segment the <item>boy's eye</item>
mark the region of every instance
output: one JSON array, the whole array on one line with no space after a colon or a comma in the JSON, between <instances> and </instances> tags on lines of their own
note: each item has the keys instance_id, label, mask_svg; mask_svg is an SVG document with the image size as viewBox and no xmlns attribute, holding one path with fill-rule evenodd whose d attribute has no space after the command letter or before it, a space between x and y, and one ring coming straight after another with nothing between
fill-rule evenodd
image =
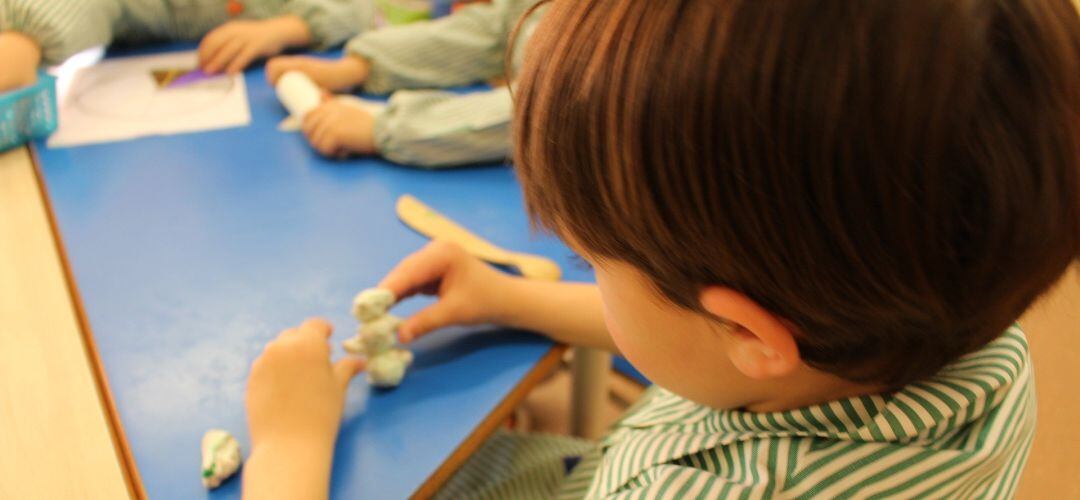
<instances>
[{"instance_id":1,"label":"boy's eye","mask_svg":"<svg viewBox=\"0 0 1080 500\"><path fill-rule=\"evenodd\" d=\"M591 263L577 254L571 254L570 258L576 268L580 270L587 271L592 271L593 267Z\"/></svg>"}]
</instances>

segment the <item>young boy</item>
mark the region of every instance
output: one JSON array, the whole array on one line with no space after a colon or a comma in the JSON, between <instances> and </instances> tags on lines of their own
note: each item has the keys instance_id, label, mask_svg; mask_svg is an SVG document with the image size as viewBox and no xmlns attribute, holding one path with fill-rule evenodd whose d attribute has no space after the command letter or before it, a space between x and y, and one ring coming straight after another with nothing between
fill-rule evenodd
<instances>
[{"instance_id":1,"label":"young boy","mask_svg":"<svg viewBox=\"0 0 1080 500\"><path fill-rule=\"evenodd\" d=\"M258 58L277 54L289 48L309 46L324 48L336 45L351 36L370 27L374 7L371 0L203 0L178 2L163 0L0 0L0 92L34 82L39 64L58 64L80 51L114 42L141 42L151 40L192 40L202 38L199 48L200 64L206 72L238 72Z\"/></svg>"},{"instance_id":2,"label":"young boy","mask_svg":"<svg viewBox=\"0 0 1080 500\"><path fill-rule=\"evenodd\" d=\"M408 319L399 333L405 342L450 324L498 323L543 332L558 341L619 351L657 385L596 445L508 434L495 437L447 484L446 495L672 498L785 497L1011 497L1033 438L1036 404L1026 340L1014 320L1080 256L1080 19L1070 0L948 2L937 0L768 2L727 0L555 0L531 41L516 96L515 161L529 210L537 224L556 233L595 266L597 285L537 283L505 275L438 241L401 262L381 283L402 298L421 293L438 294L438 302ZM243 479L250 498L325 496L344 385L361 364L349 358L330 369L327 325L315 319L271 342L250 373L248 404L253 450Z\"/></svg>"},{"instance_id":3,"label":"young boy","mask_svg":"<svg viewBox=\"0 0 1080 500\"><path fill-rule=\"evenodd\" d=\"M303 56L281 56L268 61L267 76L272 84L288 70L303 71L321 86L332 91L350 91L357 87L371 93L382 94L393 93L385 109L377 113L336 100L328 100L305 117L303 133L314 148L326 156L337 157L349 154L378 154L397 163L430 168L503 160L510 156L512 104L509 89L504 86L465 95L434 89L465 85L506 77L507 47L513 44L517 50L508 58L513 71L520 65L524 39L530 34L541 16L530 16L511 40L517 22L538 0L493 0L488 4L482 3L461 8L453 14L440 19L362 33L347 43L345 57L335 60Z\"/></svg>"}]
</instances>

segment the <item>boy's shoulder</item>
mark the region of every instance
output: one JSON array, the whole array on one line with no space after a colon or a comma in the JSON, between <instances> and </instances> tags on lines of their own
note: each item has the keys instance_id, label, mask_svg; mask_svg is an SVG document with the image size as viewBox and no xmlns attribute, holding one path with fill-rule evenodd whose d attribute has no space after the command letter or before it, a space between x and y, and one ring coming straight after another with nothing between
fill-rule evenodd
<instances>
[{"instance_id":1,"label":"boy's shoulder","mask_svg":"<svg viewBox=\"0 0 1080 500\"><path fill-rule=\"evenodd\" d=\"M1027 341L1016 324L990 344L955 361L932 378L913 383L894 393L855 397L791 411L764 413L714 410L657 387L651 388L604 440L587 496L606 496L637 488L654 494L674 488L698 488L724 497L737 491L766 496L860 496L884 493L894 496L1008 496L1013 491L1034 433L1035 406Z\"/></svg>"}]
</instances>

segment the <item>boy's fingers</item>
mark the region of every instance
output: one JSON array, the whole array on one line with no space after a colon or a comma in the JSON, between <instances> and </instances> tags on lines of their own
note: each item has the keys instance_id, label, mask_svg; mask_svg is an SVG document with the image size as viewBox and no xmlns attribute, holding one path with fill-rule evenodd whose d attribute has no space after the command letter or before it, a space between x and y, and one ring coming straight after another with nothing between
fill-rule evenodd
<instances>
[{"instance_id":1,"label":"boy's fingers","mask_svg":"<svg viewBox=\"0 0 1080 500\"><path fill-rule=\"evenodd\" d=\"M427 286L440 280L450 268L451 260L449 255L434 243L429 243L427 246L403 259L398 265L387 274L378 286L392 291L399 300L409 297Z\"/></svg>"},{"instance_id":2,"label":"boy's fingers","mask_svg":"<svg viewBox=\"0 0 1080 500\"><path fill-rule=\"evenodd\" d=\"M347 148L343 147L339 147L336 151L334 155L334 159L339 160L345 160L349 157L350 153Z\"/></svg>"},{"instance_id":3,"label":"boy's fingers","mask_svg":"<svg viewBox=\"0 0 1080 500\"><path fill-rule=\"evenodd\" d=\"M295 328L290 328L285 330L284 330L278 335L277 339L283 339L291 336L296 334L299 331Z\"/></svg>"},{"instance_id":4,"label":"boy's fingers","mask_svg":"<svg viewBox=\"0 0 1080 500\"><path fill-rule=\"evenodd\" d=\"M452 325L456 322L452 308L448 306L445 301L440 301L423 309L404 321L399 330L399 340L404 343L408 343L432 331L443 327Z\"/></svg>"},{"instance_id":5,"label":"boy's fingers","mask_svg":"<svg viewBox=\"0 0 1080 500\"><path fill-rule=\"evenodd\" d=\"M313 337L321 340L325 340L329 338L333 329L332 325L324 319L320 318L309 318L302 323L299 328L300 335Z\"/></svg>"},{"instance_id":6,"label":"boy's fingers","mask_svg":"<svg viewBox=\"0 0 1080 500\"><path fill-rule=\"evenodd\" d=\"M353 356L346 356L333 364L333 370L335 377L338 381L341 388L344 390L352 378L357 374L364 370L366 366L366 359Z\"/></svg>"},{"instance_id":7,"label":"boy's fingers","mask_svg":"<svg viewBox=\"0 0 1080 500\"><path fill-rule=\"evenodd\" d=\"M243 49L244 45L241 39L233 38L225 42L222 48L216 52L204 70L211 74L219 72L225 68L230 61L234 59L239 52Z\"/></svg>"},{"instance_id":8,"label":"boy's fingers","mask_svg":"<svg viewBox=\"0 0 1080 500\"><path fill-rule=\"evenodd\" d=\"M329 134L325 134L319 141L316 148L324 156L332 158L336 152L338 147L337 143L334 137Z\"/></svg>"},{"instance_id":9,"label":"boy's fingers","mask_svg":"<svg viewBox=\"0 0 1080 500\"><path fill-rule=\"evenodd\" d=\"M301 131L310 141L312 138L316 129L321 122L321 106L307 113L304 118L301 127Z\"/></svg>"},{"instance_id":10,"label":"boy's fingers","mask_svg":"<svg viewBox=\"0 0 1080 500\"><path fill-rule=\"evenodd\" d=\"M213 30L204 37L200 43L198 49L198 57L200 65L205 69L206 66L214 55L221 47L221 32L218 30Z\"/></svg>"},{"instance_id":11,"label":"boy's fingers","mask_svg":"<svg viewBox=\"0 0 1080 500\"><path fill-rule=\"evenodd\" d=\"M335 142L334 139L333 128L336 121L329 118L320 121L314 128L312 135L313 143L317 143L321 147L329 147Z\"/></svg>"},{"instance_id":12,"label":"boy's fingers","mask_svg":"<svg viewBox=\"0 0 1080 500\"><path fill-rule=\"evenodd\" d=\"M268 83L274 85L279 77L279 73L281 73L281 67L284 63L283 56L276 56L268 59L265 66L265 73Z\"/></svg>"},{"instance_id":13,"label":"boy's fingers","mask_svg":"<svg viewBox=\"0 0 1080 500\"><path fill-rule=\"evenodd\" d=\"M279 78L291 67L288 57L287 56L273 57L267 63L266 68L266 72L269 83L275 86Z\"/></svg>"},{"instance_id":14,"label":"boy's fingers","mask_svg":"<svg viewBox=\"0 0 1080 500\"><path fill-rule=\"evenodd\" d=\"M307 135L308 142L312 147L321 153L321 146L323 137L320 133L321 127L316 126L319 128L313 129L311 133Z\"/></svg>"},{"instance_id":15,"label":"boy's fingers","mask_svg":"<svg viewBox=\"0 0 1080 500\"><path fill-rule=\"evenodd\" d=\"M229 65L226 71L231 74L238 73L244 70L258 55L258 47L253 44L246 47Z\"/></svg>"},{"instance_id":16,"label":"boy's fingers","mask_svg":"<svg viewBox=\"0 0 1080 500\"><path fill-rule=\"evenodd\" d=\"M231 31L225 24L207 34L203 39L199 47L199 58L200 64L205 71L207 66L220 55L221 51L235 38L230 36Z\"/></svg>"}]
</instances>

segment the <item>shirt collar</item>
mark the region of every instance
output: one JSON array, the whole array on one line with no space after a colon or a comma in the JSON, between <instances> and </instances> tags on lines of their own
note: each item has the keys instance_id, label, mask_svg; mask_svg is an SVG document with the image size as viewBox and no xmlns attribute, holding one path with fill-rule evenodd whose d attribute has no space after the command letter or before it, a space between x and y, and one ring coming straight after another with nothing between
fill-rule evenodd
<instances>
[{"instance_id":1,"label":"shirt collar","mask_svg":"<svg viewBox=\"0 0 1080 500\"><path fill-rule=\"evenodd\" d=\"M735 436L809 436L865 442L910 442L937 436L980 418L997 405L1019 377L1025 376L1029 368L1027 342L1019 328L1015 326L983 348L959 359L928 379L911 384L892 394L853 397L789 411L759 413L737 410L716 410L690 401L659 387L647 401L620 422L616 427L639 428L658 426L696 427L697 431Z\"/></svg>"}]
</instances>

